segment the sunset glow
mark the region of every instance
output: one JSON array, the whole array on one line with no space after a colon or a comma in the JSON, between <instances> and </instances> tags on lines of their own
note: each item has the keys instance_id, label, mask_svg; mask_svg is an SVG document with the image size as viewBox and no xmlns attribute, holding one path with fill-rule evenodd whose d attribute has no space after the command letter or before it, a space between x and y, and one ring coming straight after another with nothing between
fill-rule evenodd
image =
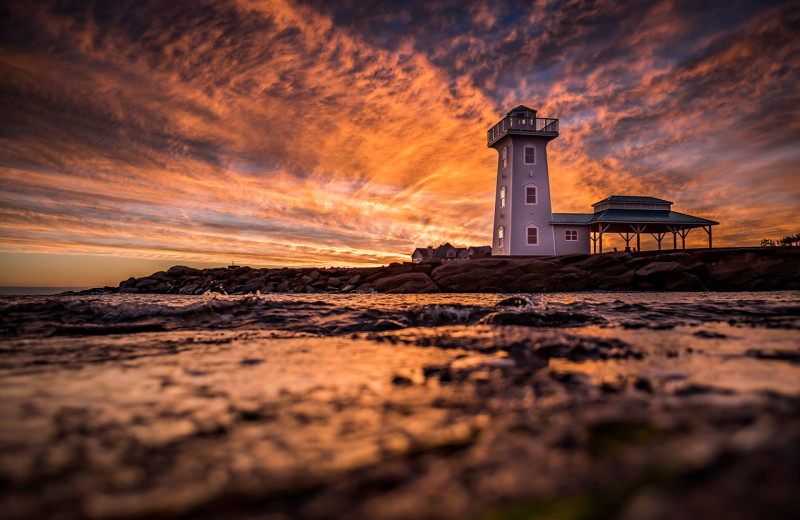
<instances>
[{"instance_id":1,"label":"sunset glow","mask_svg":"<svg viewBox=\"0 0 800 520\"><path fill-rule=\"evenodd\" d=\"M121 279L102 258L123 257L130 275L141 275L173 264L279 266L377 265L408 260L413 248L449 242L459 246L491 243L497 152L486 147L486 131L515 105L524 104L560 121L561 135L548 146L554 212L590 212L590 204L613 194L648 195L675 201L674 210L721 222L714 230L714 246L756 246L763 237L777 238L800 231L800 43L800 12L792 2L591 2L587 0L527 2L481 1L427 3L222 0L107 2L6 1L0 31L0 285L115 284ZM65 255L85 258L85 271L57 271ZM706 234L690 233L686 246L705 246Z\"/></svg>"}]
</instances>

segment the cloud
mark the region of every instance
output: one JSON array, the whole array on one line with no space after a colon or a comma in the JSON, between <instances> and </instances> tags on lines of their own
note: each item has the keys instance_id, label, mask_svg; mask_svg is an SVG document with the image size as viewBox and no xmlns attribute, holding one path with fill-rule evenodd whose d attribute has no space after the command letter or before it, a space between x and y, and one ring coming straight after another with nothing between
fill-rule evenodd
<instances>
[{"instance_id":1,"label":"cloud","mask_svg":"<svg viewBox=\"0 0 800 520\"><path fill-rule=\"evenodd\" d=\"M721 220L716 244L754 243L754 228L769 236L795 232L800 202L798 139L800 135L798 12L790 3L732 2L613 2L580 0L531 2L441 1L430 3L200 0L167 2L9 2L0 33L0 117L0 251L113 251L122 255L169 254L208 258L249 258L264 264L375 264L405 257L414 247L447 241L472 245L489 243L496 158L485 146L485 131L509 108L521 103L539 107L541 115L561 118L562 135L548 146L555 211L587 211L591 203L612 193L650 194L676 201L676 210Z\"/></svg>"}]
</instances>

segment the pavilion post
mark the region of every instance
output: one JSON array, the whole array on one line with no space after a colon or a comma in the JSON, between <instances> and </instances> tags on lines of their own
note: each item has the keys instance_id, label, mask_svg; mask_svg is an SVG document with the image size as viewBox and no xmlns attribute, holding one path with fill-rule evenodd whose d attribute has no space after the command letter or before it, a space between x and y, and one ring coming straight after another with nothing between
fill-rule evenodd
<instances>
[{"instance_id":1,"label":"pavilion post","mask_svg":"<svg viewBox=\"0 0 800 520\"><path fill-rule=\"evenodd\" d=\"M646 225L642 225L636 224L638 225L633 226L635 233L636 231L637 245L636 250L640 252L641 250L640 238L640 234L645 231L646 227Z\"/></svg>"},{"instance_id":2,"label":"pavilion post","mask_svg":"<svg viewBox=\"0 0 800 520\"><path fill-rule=\"evenodd\" d=\"M603 248L602 237L605 231L608 229L609 225L604 226L600 224L598 229L599 231L598 235L599 249L599 253L603 253Z\"/></svg>"},{"instance_id":3,"label":"pavilion post","mask_svg":"<svg viewBox=\"0 0 800 520\"><path fill-rule=\"evenodd\" d=\"M662 248L661 243L666 233L662 232L658 232L656 233L650 233L657 242L659 252Z\"/></svg>"},{"instance_id":4,"label":"pavilion post","mask_svg":"<svg viewBox=\"0 0 800 520\"><path fill-rule=\"evenodd\" d=\"M679 231L680 236L681 234L682 242L682 249L685 249L685 239L691 230L691 228L683 228L679 229Z\"/></svg>"},{"instance_id":5,"label":"pavilion post","mask_svg":"<svg viewBox=\"0 0 800 520\"><path fill-rule=\"evenodd\" d=\"M618 233L623 240L625 240L626 245L625 249L626 253L630 251L630 241L632 237L632 233L630 232L625 232L623 235L623 232L618 232Z\"/></svg>"},{"instance_id":6,"label":"pavilion post","mask_svg":"<svg viewBox=\"0 0 800 520\"><path fill-rule=\"evenodd\" d=\"M710 225L708 226L703 226L704 231L706 231L708 235L708 248L711 249L712 247L712 226Z\"/></svg>"}]
</instances>

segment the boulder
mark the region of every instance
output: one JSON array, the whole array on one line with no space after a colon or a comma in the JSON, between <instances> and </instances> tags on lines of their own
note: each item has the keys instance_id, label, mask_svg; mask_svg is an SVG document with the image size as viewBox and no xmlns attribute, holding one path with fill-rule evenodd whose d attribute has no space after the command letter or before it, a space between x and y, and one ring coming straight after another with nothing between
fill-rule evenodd
<instances>
[{"instance_id":1,"label":"boulder","mask_svg":"<svg viewBox=\"0 0 800 520\"><path fill-rule=\"evenodd\" d=\"M174 277L190 275L191 274L198 274L200 270L186 266L177 265L172 267L167 270L166 274Z\"/></svg>"},{"instance_id":2,"label":"boulder","mask_svg":"<svg viewBox=\"0 0 800 520\"><path fill-rule=\"evenodd\" d=\"M250 280L243 285L239 290L239 292L246 293L252 293L261 290L266 284L266 277L260 276Z\"/></svg>"},{"instance_id":3,"label":"boulder","mask_svg":"<svg viewBox=\"0 0 800 520\"><path fill-rule=\"evenodd\" d=\"M150 288L159 284L161 281L157 279L149 277L139 278L136 282L136 288L142 291L146 291Z\"/></svg>"},{"instance_id":4,"label":"boulder","mask_svg":"<svg viewBox=\"0 0 800 520\"><path fill-rule=\"evenodd\" d=\"M426 274L422 273L409 272L381 278L375 281L375 288L378 292L393 293L429 293L440 292L439 288Z\"/></svg>"},{"instance_id":5,"label":"boulder","mask_svg":"<svg viewBox=\"0 0 800 520\"><path fill-rule=\"evenodd\" d=\"M687 272L685 266L677 262L653 262L635 272L635 282L637 287L643 289L666 290L685 290L689 291L702 290L705 288L700 280L695 276Z\"/></svg>"},{"instance_id":6,"label":"boulder","mask_svg":"<svg viewBox=\"0 0 800 520\"><path fill-rule=\"evenodd\" d=\"M800 279L800 248L794 247L779 247L775 248L759 248L728 250L715 250L696 252L695 256L706 265L710 276L709 288L716 290L756 290L789 289L796 287Z\"/></svg>"},{"instance_id":7,"label":"boulder","mask_svg":"<svg viewBox=\"0 0 800 520\"><path fill-rule=\"evenodd\" d=\"M588 281L592 287L601 290L630 290L634 284L635 274L633 270L628 270L620 274L608 276L599 276L589 277Z\"/></svg>"},{"instance_id":8,"label":"boulder","mask_svg":"<svg viewBox=\"0 0 800 520\"><path fill-rule=\"evenodd\" d=\"M194 282L196 283L191 283L181 288L177 293L185 295L190 294L195 294L195 291L200 287L200 283Z\"/></svg>"},{"instance_id":9,"label":"boulder","mask_svg":"<svg viewBox=\"0 0 800 520\"><path fill-rule=\"evenodd\" d=\"M531 301L525 298L519 297L511 297L502 300L494 305L500 307L523 307L532 305Z\"/></svg>"},{"instance_id":10,"label":"boulder","mask_svg":"<svg viewBox=\"0 0 800 520\"><path fill-rule=\"evenodd\" d=\"M655 262L675 262L681 264L688 273L696 277L705 284L709 282L711 278L708 269L705 264L690 254L683 252L676 252L656 256L651 259Z\"/></svg>"}]
</instances>

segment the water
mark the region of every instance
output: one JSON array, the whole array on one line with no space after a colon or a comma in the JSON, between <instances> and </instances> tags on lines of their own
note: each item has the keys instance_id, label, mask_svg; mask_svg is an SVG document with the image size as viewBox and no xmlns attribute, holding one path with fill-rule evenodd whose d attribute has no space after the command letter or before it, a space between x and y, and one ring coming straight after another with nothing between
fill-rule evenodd
<instances>
[{"instance_id":1,"label":"water","mask_svg":"<svg viewBox=\"0 0 800 520\"><path fill-rule=\"evenodd\" d=\"M79 291L91 288L90 287L84 286L59 286L53 287L31 286L0 286L0 295L7 296L40 295L55 295L69 291Z\"/></svg>"},{"instance_id":2,"label":"water","mask_svg":"<svg viewBox=\"0 0 800 520\"><path fill-rule=\"evenodd\" d=\"M370 295L199 295L0 296L0 508L11 518L223 517L324 518L538 518L622 518L747 517L770 511L775 518L800 510L800 501L790 491L800 486L800 291L758 293L645 293Z\"/></svg>"},{"instance_id":3,"label":"water","mask_svg":"<svg viewBox=\"0 0 800 520\"><path fill-rule=\"evenodd\" d=\"M764 328L800 329L800 291L779 291L759 293L575 293L502 295L487 294L387 295L383 294L329 295L260 294L231 296L214 293L197 296L159 295L35 296L0 297L0 334L5 337L43 337L63 335L100 335L156 331L240 329L270 330L326 336L409 327L435 327L447 325L473 325L495 313L503 313L488 319L489 323L562 327L594 324L617 328L670 328L680 325L698 325L720 322ZM502 301L517 297L528 303L520 306L495 306Z\"/></svg>"}]
</instances>

